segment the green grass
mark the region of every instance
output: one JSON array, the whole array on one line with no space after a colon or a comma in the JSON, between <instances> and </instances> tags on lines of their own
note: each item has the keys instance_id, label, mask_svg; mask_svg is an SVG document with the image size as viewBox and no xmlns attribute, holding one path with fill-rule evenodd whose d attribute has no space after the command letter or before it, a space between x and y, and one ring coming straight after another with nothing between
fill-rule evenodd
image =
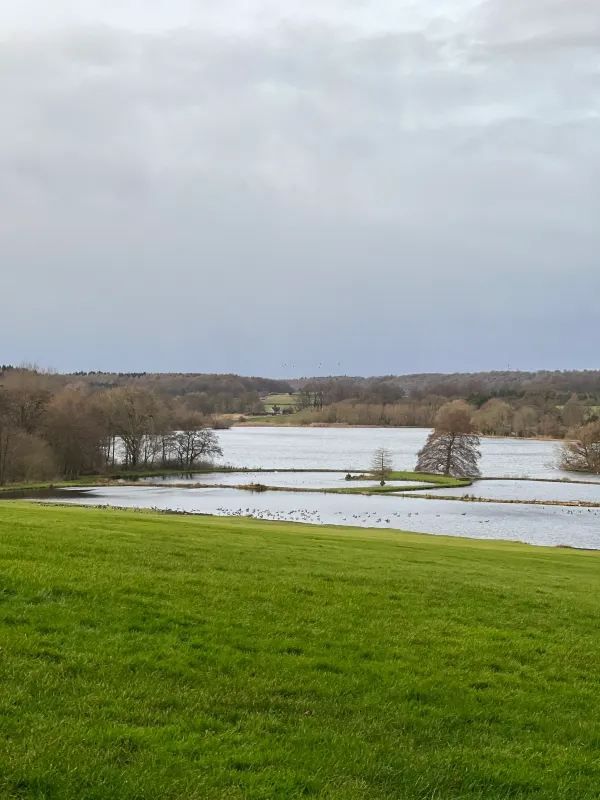
<instances>
[{"instance_id":1,"label":"green grass","mask_svg":"<svg viewBox=\"0 0 600 800\"><path fill-rule=\"evenodd\" d=\"M34 506L6 501L0 508L0 798L58 800L188 800L355 799L496 800L519 798L590 800L597 797L600 780L598 705L600 701L600 556L595 553L342 528L317 528L255 521Z\"/></svg>"},{"instance_id":2,"label":"green grass","mask_svg":"<svg viewBox=\"0 0 600 800\"><path fill-rule=\"evenodd\" d=\"M467 478L457 478L452 476L426 473L407 471L394 471L389 474L389 479L398 481L402 480L409 481L420 481L447 487L464 486L472 485L472 480Z\"/></svg>"},{"instance_id":3,"label":"green grass","mask_svg":"<svg viewBox=\"0 0 600 800\"><path fill-rule=\"evenodd\" d=\"M472 485L473 480L465 478L457 478L450 476L423 473L407 471L394 471L389 474L387 481L409 481L424 482L430 485L427 487L414 487L415 492L427 488L455 488L466 487ZM332 490L338 493L353 494L381 494L396 493L401 490L410 492L411 488L404 488L387 484L381 486L377 483L370 487L352 487L352 481L348 481L348 486L343 488Z\"/></svg>"},{"instance_id":4,"label":"green grass","mask_svg":"<svg viewBox=\"0 0 600 800\"><path fill-rule=\"evenodd\" d=\"M299 393L291 394L283 393L285 394L270 394L263 399L270 405L276 404L282 406L291 405L295 406L298 402L300 397Z\"/></svg>"},{"instance_id":5,"label":"green grass","mask_svg":"<svg viewBox=\"0 0 600 800\"><path fill-rule=\"evenodd\" d=\"M283 414L273 415L271 412L271 407L268 407L264 416L254 415L244 415L244 422L240 423L234 423L234 427L248 425L259 427L268 426L297 426L299 423L299 419L301 412L296 412L289 414Z\"/></svg>"},{"instance_id":6,"label":"green grass","mask_svg":"<svg viewBox=\"0 0 600 800\"><path fill-rule=\"evenodd\" d=\"M282 408L291 406L295 408L298 404L300 399L300 393L289 394L283 393L285 394L269 394L263 398L263 403L265 412L272 413L274 404Z\"/></svg>"}]
</instances>

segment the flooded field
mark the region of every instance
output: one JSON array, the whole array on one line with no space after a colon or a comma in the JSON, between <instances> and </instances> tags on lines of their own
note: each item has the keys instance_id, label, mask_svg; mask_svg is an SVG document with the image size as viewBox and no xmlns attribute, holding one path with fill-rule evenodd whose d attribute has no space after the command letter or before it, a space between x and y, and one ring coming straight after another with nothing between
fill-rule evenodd
<instances>
[{"instance_id":1,"label":"flooded field","mask_svg":"<svg viewBox=\"0 0 600 800\"><path fill-rule=\"evenodd\" d=\"M600 549L600 509L552 506L514 505L421 499L409 495L370 496L288 492L284 491L257 493L242 490L222 488L190 489L170 487L115 486L92 488L84 494L76 493L70 501L63 496L57 501L88 505L103 505L179 511L191 513L254 517L259 519L284 520L317 524L331 524L394 529L474 538L515 540L540 545L565 545L582 548Z\"/></svg>"}]
</instances>

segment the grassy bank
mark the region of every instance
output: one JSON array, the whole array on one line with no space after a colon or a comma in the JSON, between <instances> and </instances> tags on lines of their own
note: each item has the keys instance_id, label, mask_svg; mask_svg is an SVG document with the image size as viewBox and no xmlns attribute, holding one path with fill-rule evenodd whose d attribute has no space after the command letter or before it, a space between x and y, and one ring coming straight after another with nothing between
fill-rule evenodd
<instances>
[{"instance_id":1,"label":"grassy bank","mask_svg":"<svg viewBox=\"0 0 600 800\"><path fill-rule=\"evenodd\" d=\"M0 506L0 675L0 797L54 800L191 799L395 798L504 800L511 798L592 800L599 784L597 704L600 700L600 556L594 553L341 528L317 528L235 519L173 517L144 513L37 507L13 501Z\"/></svg>"},{"instance_id":2,"label":"grassy bank","mask_svg":"<svg viewBox=\"0 0 600 800\"><path fill-rule=\"evenodd\" d=\"M390 473L387 479L389 481L401 481L427 483L429 487L412 487L404 488L392 485L388 483L381 487L376 481L373 486L367 488L363 487L352 487L352 481L348 481L348 486L343 488L333 490L338 493L355 494L383 494L396 493L400 490L405 491L421 491L425 488L459 488L471 486L473 481L467 478L456 478L451 476L430 474L408 471L395 471Z\"/></svg>"}]
</instances>

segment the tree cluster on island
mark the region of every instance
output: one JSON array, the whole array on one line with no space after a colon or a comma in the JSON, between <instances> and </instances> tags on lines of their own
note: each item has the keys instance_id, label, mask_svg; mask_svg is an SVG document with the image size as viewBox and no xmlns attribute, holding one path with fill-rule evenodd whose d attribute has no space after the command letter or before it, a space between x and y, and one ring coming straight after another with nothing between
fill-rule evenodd
<instances>
[{"instance_id":1,"label":"tree cluster on island","mask_svg":"<svg viewBox=\"0 0 600 800\"><path fill-rule=\"evenodd\" d=\"M424 445L419 452L415 471L419 473L443 475L457 477L476 477L480 475L478 464L480 457L480 440L474 428L471 411L467 403L459 400L445 404L436 415L434 430L430 433ZM371 464L371 474L383 486L393 470L392 455L391 451L383 446L374 451Z\"/></svg>"},{"instance_id":2,"label":"tree cluster on island","mask_svg":"<svg viewBox=\"0 0 600 800\"><path fill-rule=\"evenodd\" d=\"M480 473L478 463L481 456L479 437L475 430L472 415L468 405L464 401L456 400L443 406L436 416L434 429L428 437L425 444L418 454L416 471L458 477L478 477Z\"/></svg>"}]
</instances>

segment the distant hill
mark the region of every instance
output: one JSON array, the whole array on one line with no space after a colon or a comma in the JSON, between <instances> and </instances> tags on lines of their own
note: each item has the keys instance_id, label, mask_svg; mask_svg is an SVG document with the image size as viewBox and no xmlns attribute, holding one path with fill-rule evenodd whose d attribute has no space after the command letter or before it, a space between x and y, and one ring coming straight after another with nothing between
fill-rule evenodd
<instances>
[{"instance_id":1,"label":"distant hill","mask_svg":"<svg viewBox=\"0 0 600 800\"><path fill-rule=\"evenodd\" d=\"M355 376L309 377L288 381L294 388L299 389L318 384L345 387L352 392L358 389L366 390L377 387L387 387L401 390L405 396L431 394L450 397L467 397L471 395L482 394L496 396L521 394L527 392L550 392L600 395L600 370L585 370L581 371L497 371L466 373L429 373L365 377Z\"/></svg>"}]
</instances>

